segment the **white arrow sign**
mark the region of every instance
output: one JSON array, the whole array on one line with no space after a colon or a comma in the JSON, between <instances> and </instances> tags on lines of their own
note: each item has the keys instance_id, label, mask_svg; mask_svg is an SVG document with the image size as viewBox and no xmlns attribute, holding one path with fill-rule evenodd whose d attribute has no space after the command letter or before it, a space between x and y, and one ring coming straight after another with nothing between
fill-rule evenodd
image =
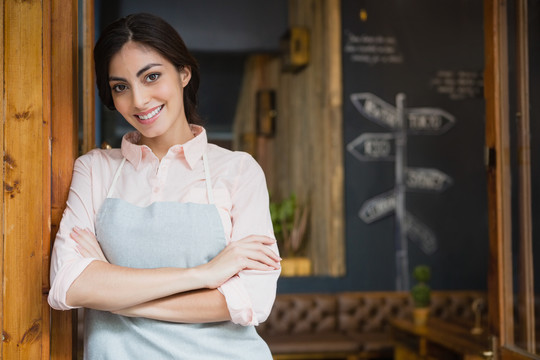
<instances>
[{"instance_id":1,"label":"white arrow sign","mask_svg":"<svg viewBox=\"0 0 540 360\"><path fill-rule=\"evenodd\" d=\"M437 250L437 239L432 230L405 210L405 190L417 190L441 192L451 185L453 181L451 177L436 169L426 168L407 168L407 134L436 135L444 133L455 124L454 116L438 108L406 108L405 101L406 97L404 93L397 94L395 107L371 93L357 93L350 95L351 102L362 116L391 130L391 133L363 133L347 145L347 150L360 161L372 160L395 160L395 166L396 188L368 200L363 203L358 215L365 223L369 224L394 213L396 214L396 289L401 290L407 290L409 286L408 273L409 269L408 265L407 238L416 243L424 253L430 255Z\"/></svg>"},{"instance_id":2,"label":"white arrow sign","mask_svg":"<svg viewBox=\"0 0 540 360\"><path fill-rule=\"evenodd\" d=\"M395 191L393 190L370 199L363 204L359 212L359 216L365 223L369 224L385 217L391 214L395 211L396 203ZM431 229L424 224L411 214L406 211L405 220L405 229L407 236L412 242L417 243L421 250L428 255L433 254L437 249L437 240L436 236Z\"/></svg>"},{"instance_id":3,"label":"white arrow sign","mask_svg":"<svg viewBox=\"0 0 540 360\"><path fill-rule=\"evenodd\" d=\"M370 93L358 93L349 95L353 104L360 113L367 118L379 124L388 128L393 129L397 127L397 115L395 107L387 103L378 97Z\"/></svg>"},{"instance_id":4,"label":"white arrow sign","mask_svg":"<svg viewBox=\"0 0 540 360\"><path fill-rule=\"evenodd\" d=\"M423 190L441 192L445 190L453 183L452 178L446 174L436 169L428 168L407 168L406 173L406 180L405 180L407 188L411 190Z\"/></svg>"},{"instance_id":5,"label":"white arrow sign","mask_svg":"<svg viewBox=\"0 0 540 360\"><path fill-rule=\"evenodd\" d=\"M395 160L395 138L393 134L385 133L364 133L348 144L347 149L351 154L361 161L380 160Z\"/></svg>"},{"instance_id":6,"label":"white arrow sign","mask_svg":"<svg viewBox=\"0 0 540 360\"><path fill-rule=\"evenodd\" d=\"M367 224L368 224L381 219L393 213L396 209L396 194L394 190L392 190L365 201L357 215ZM428 255L433 254L437 249L437 238L431 229L426 226L419 220L408 212L405 215L405 229L407 236L412 242L417 243L421 250Z\"/></svg>"},{"instance_id":7,"label":"white arrow sign","mask_svg":"<svg viewBox=\"0 0 540 360\"><path fill-rule=\"evenodd\" d=\"M407 131L410 133L415 133L432 134L434 135L443 133L450 129L455 123L455 117L447 112L436 108L412 108L407 110L407 114L406 115L408 123Z\"/></svg>"},{"instance_id":8,"label":"white arrow sign","mask_svg":"<svg viewBox=\"0 0 540 360\"><path fill-rule=\"evenodd\" d=\"M407 236L410 240L418 244L420 248L425 254L430 255L434 253L437 249L437 239L433 231L417 219L414 216L407 212L405 218L405 224Z\"/></svg>"},{"instance_id":9,"label":"white arrow sign","mask_svg":"<svg viewBox=\"0 0 540 360\"><path fill-rule=\"evenodd\" d=\"M449 113L441 109L435 108L411 108L404 111L406 112L405 119L407 132L416 134L420 133L428 135L436 135L444 133L454 126L455 122L455 117ZM378 124L391 129L395 129L398 125L397 113L396 108L378 97L370 93L356 93L350 95L350 99L355 107L362 115Z\"/></svg>"},{"instance_id":10,"label":"white arrow sign","mask_svg":"<svg viewBox=\"0 0 540 360\"><path fill-rule=\"evenodd\" d=\"M389 215L395 211L396 203L396 199L395 192L396 191L392 190L385 193L381 194L366 201L362 206L358 214L361 219L366 223L371 223L384 217Z\"/></svg>"}]
</instances>

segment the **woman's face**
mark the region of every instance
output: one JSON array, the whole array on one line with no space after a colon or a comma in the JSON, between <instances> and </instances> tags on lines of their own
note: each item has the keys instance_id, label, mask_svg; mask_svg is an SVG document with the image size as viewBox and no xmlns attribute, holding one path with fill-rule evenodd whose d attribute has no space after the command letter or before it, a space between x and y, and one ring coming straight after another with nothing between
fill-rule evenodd
<instances>
[{"instance_id":1,"label":"woman's face","mask_svg":"<svg viewBox=\"0 0 540 360\"><path fill-rule=\"evenodd\" d=\"M178 72L174 65L152 48L130 41L123 46L120 51L112 57L109 67L109 83L115 107L126 120L146 138L157 138L165 134L177 133L187 123L183 103L183 89L189 82L191 75L190 69L185 67Z\"/></svg>"}]
</instances>

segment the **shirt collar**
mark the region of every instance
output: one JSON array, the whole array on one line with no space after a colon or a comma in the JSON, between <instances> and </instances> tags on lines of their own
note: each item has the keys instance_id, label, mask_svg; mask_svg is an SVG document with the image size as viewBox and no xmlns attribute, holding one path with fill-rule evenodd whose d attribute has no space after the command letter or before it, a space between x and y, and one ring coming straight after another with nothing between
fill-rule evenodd
<instances>
[{"instance_id":1,"label":"shirt collar","mask_svg":"<svg viewBox=\"0 0 540 360\"><path fill-rule=\"evenodd\" d=\"M206 130L202 126L194 125L190 125L192 132L195 137L187 142L183 145L184 153L186 160L191 168L192 170L197 163L197 162L201 160L204 153L206 152L208 143Z\"/></svg>"},{"instance_id":2,"label":"shirt collar","mask_svg":"<svg viewBox=\"0 0 540 360\"><path fill-rule=\"evenodd\" d=\"M208 144L206 130L201 126L191 124L190 127L193 134L194 138L183 144L179 144L175 145L170 148L174 153L181 154L183 148L183 153L187 162L191 169L193 169L197 162L201 159L203 154L206 150ZM138 169L143 157L143 152L151 152L151 149L145 145L138 145L141 136L138 131L133 131L124 135L122 139L121 148L122 155L129 161L131 162L136 169Z\"/></svg>"}]
</instances>

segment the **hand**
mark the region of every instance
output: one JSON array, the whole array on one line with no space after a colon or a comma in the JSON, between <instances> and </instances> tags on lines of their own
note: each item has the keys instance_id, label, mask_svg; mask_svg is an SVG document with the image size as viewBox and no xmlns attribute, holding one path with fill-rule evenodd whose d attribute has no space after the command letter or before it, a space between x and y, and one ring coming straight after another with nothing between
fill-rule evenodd
<instances>
[{"instance_id":1,"label":"hand","mask_svg":"<svg viewBox=\"0 0 540 360\"><path fill-rule=\"evenodd\" d=\"M109 263L104 254L94 234L88 230L74 227L72 232L70 236L77 244L77 250L83 257L88 258L95 258L105 262Z\"/></svg>"},{"instance_id":2,"label":"hand","mask_svg":"<svg viewBox=\"0 0 540 360\"><path fill-rule=\"evenodd\" d=\"M280 269L279 261L282 259L268 246L275 244L277 240L264 236L252 235L240 240L229 243L219 254L208 263L196 267L202 271L204 282L208 288L213 289L218 287L242 270L254 270L267 271Z\"/></svg>"}]
</instances>

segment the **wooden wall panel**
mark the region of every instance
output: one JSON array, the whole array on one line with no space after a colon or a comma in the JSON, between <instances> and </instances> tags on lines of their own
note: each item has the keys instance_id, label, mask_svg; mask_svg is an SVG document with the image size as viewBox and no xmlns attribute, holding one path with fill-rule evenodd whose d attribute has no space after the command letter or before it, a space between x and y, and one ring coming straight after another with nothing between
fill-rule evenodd
<instances>
[{"instance_id":1,"label":"wooden wall panel","mask_svg":"<svg viewBox=\"0 0 540 360\"><path fill-rule=\"evenodd\" d=\"M490 333L494 334L501 344L514 344L514 326L512 314L513 305L511 243L511 178L510 167L508 69L507 11L506 2L493 0L484 0L485 58L484 90L486 102L486 146L489 155L488 168L488 208L490 243L489 278L488 276L489 314Z\"/></svg>"},{"instance_id":2,"label":"wooden wall panel","mask_svg":"<svg viewBox=\"0 0 540 360\"><path fill-rule=\"evenodd\" d=\"M310 33L310 61L308 66L297 73L282 74L282 83L279 90L278 127L285 130L278 132L276 141L278 149L288 149L287 153L276 157L276 167L287 166L287 170L277 171L283 182L278 190L286 196L290 192L296 192L299 200L309 205L311 219L309 233L310 249L314 274L339 276L345 274L343 179L343 167L341 65L341 40L340 1L293 0L289 2L289 25L306 27Z\"/></svg>"},{"instance_id":3,"label":"wooden wall panel","mask_svg":"<svg viewBox=\"0 0 540 360\"><path fill-rule=\"evenodd\" d=\"M51 176L50 172L51 168L51 73L50 63L51 55L51 7L49 1L44 1L42 5L42 11L43 27L42 34L43 42L42 46L43 60L42 74L43 80L42 92L43 94L43 121L42 162L43 176L42 180L43 188L43 204L48 206L47 211L43 211L42 224L43 233L42 250L42 300L43 315L42 340L42 360L50 359L50 308L47 302L47 298L49 286L50 249L51 217L50 207L51 199Z\"/></svg>"},{"instance_id":4,"label":"wooden wall panel","mask_svg":"<svg viewBox=\"0 0 540 360\"><path fill-rule=\"evenodd\" d=\"M51 223L52 227L51 238L55 237L65 204L67 199L74 161L77 155L78 93L77 79L78 73L78 57L77 2L71 1L51 0L51 33L54 39L52 43L51 73L53 80L51 86L52 150L51 187ZM51 360L66 360L72 358L72 354L75 350L74 341L76 334L74 330L75 316L75 311L60 311L52 310L51 319Z\"/></svg>"},{"instance_id":5,"label":"wooden wall panel","mask_svg":"<svg viewBox=\"0 0 540 360\"><path fill-rule=\"evenodd\" d=\"M4 81L4 74L5 70L4 61L4 20L4 1L0 6L0 27L1 31L0 42L0 63L2 67L0 71L0 84L2 84L2 90L0 98L0 109L2 122L0 126L0 145L3 150L4 148L4 121L6 113L4 103L5 92L3 87ZM1 236L0 251L0 271L2 275L2 281L1 283L3 289L4 287L3 273L4 263L4 235ZM0 191L0 204L2 204L2 208L0 212L0 234L4 234L4 210L3 206L4 202L4 191ZM3 291L0 300L0 330L2 330L2 340L5 339L4 332L4 320L3 316L4 300ZM3 354L3 341L0 344L0 354ZM2 176L4 176L4 164L2 167Z\"/></svg>"},{"instance_id":6,"label":"wooden wall panel","mask_svg":"<svg viewBox=\"0 0 540 360\"><path fill-rule=\"evenodd\" d=\"M235 120L236 143L242 149L253 153L265 171L269 188L275 200L281 200L294 192L300 204L308 204L310 208L309 250L315 275L344 276L345 268L343 177L342 103L340 0L323 1L315 0L289 0L289 26L302 26L310 31L310 61L307 67L297 72L281 72L281 63L279 57L255 56L247 62L242 90ZM252 147L243 137L247 134L255 134L255 98L257 91L263 89L275 89L277 94L277 121L275 138L259 138Z\"/></svg>"},{"instance_id":7,"label":"wooden wall panel","mask_svg":"<svg viewBox=\"0 0 540 360\"><path fill-rule=\"evenodd\" d=\"M275 161L275 138L269 138L257 137L256 132L256 95L258 90L277 90L279 86L279 75L280 63L278 57L270 55L253 55L246 61L241 91L237 105L234 126L234 142L237 150L245 151L255 156L260 165L264 169L268 187L274 195L279 177L276 172Z\"/></svg>"},{"instance_id":8,"label":"wooden wall panel","mask_svg":"<svg viewBox=\"0 0 540 360\"><path fill-rule=\"evenodd\" d=\"M83 40L82 49L82 104L79 104L83 107L82 116L83 130L82 149L82 153L85 153L96 147L95 140L95 81L93 57L93 49L95 36L94 21L94 0L83 0L82 3L83 8L81 10L83 14L82 18L83 26L82 36Z\"/></svg>"},{"instance_id":9,"label":"wooden wall panel","mask_svg":"<svg viewBox=\"0 0 540 360\"><path fill-rule=\"evenodd\" d=\"M43 212L48 212L49 204L43 204L43 192L48 190L43 187L43 170L42 166L43 146L42 142L44 129L43 116L43 104L42 3L38 1L4 1L4 131L3 135L4 165L4 180L3 225L4 229L3 296L3 331L4 339L2 353L4 359L39 359L42 355L42 328L49 325L43 323L42 288L43 271L42 258L43 253L42 242L44 237L42 224Z\"/></svg>"},{"instance_id":10,"label":"wooden wall panel","mask_svg":"<svg viewBox=\"0 0 540 360\"><path fill-rule=\"evenodd\" d=\"M55 320L51 326L51 310L47 303L49 276L51 237L51 225L58 223L67 196L77 141L76 127L77 109L77 3L58 0L30 1L5 0L0 7L0 62L4 68L0 72L0 82L3 86L0 101L3 122L0 128L0 141L3 153L3 183L1 220L2 238L0 262L2 273L2 296L0 302L0 312L3 338L0 359L72 359L72 312L55 312L52 316Z\"/></svg>"}]
</instances>

